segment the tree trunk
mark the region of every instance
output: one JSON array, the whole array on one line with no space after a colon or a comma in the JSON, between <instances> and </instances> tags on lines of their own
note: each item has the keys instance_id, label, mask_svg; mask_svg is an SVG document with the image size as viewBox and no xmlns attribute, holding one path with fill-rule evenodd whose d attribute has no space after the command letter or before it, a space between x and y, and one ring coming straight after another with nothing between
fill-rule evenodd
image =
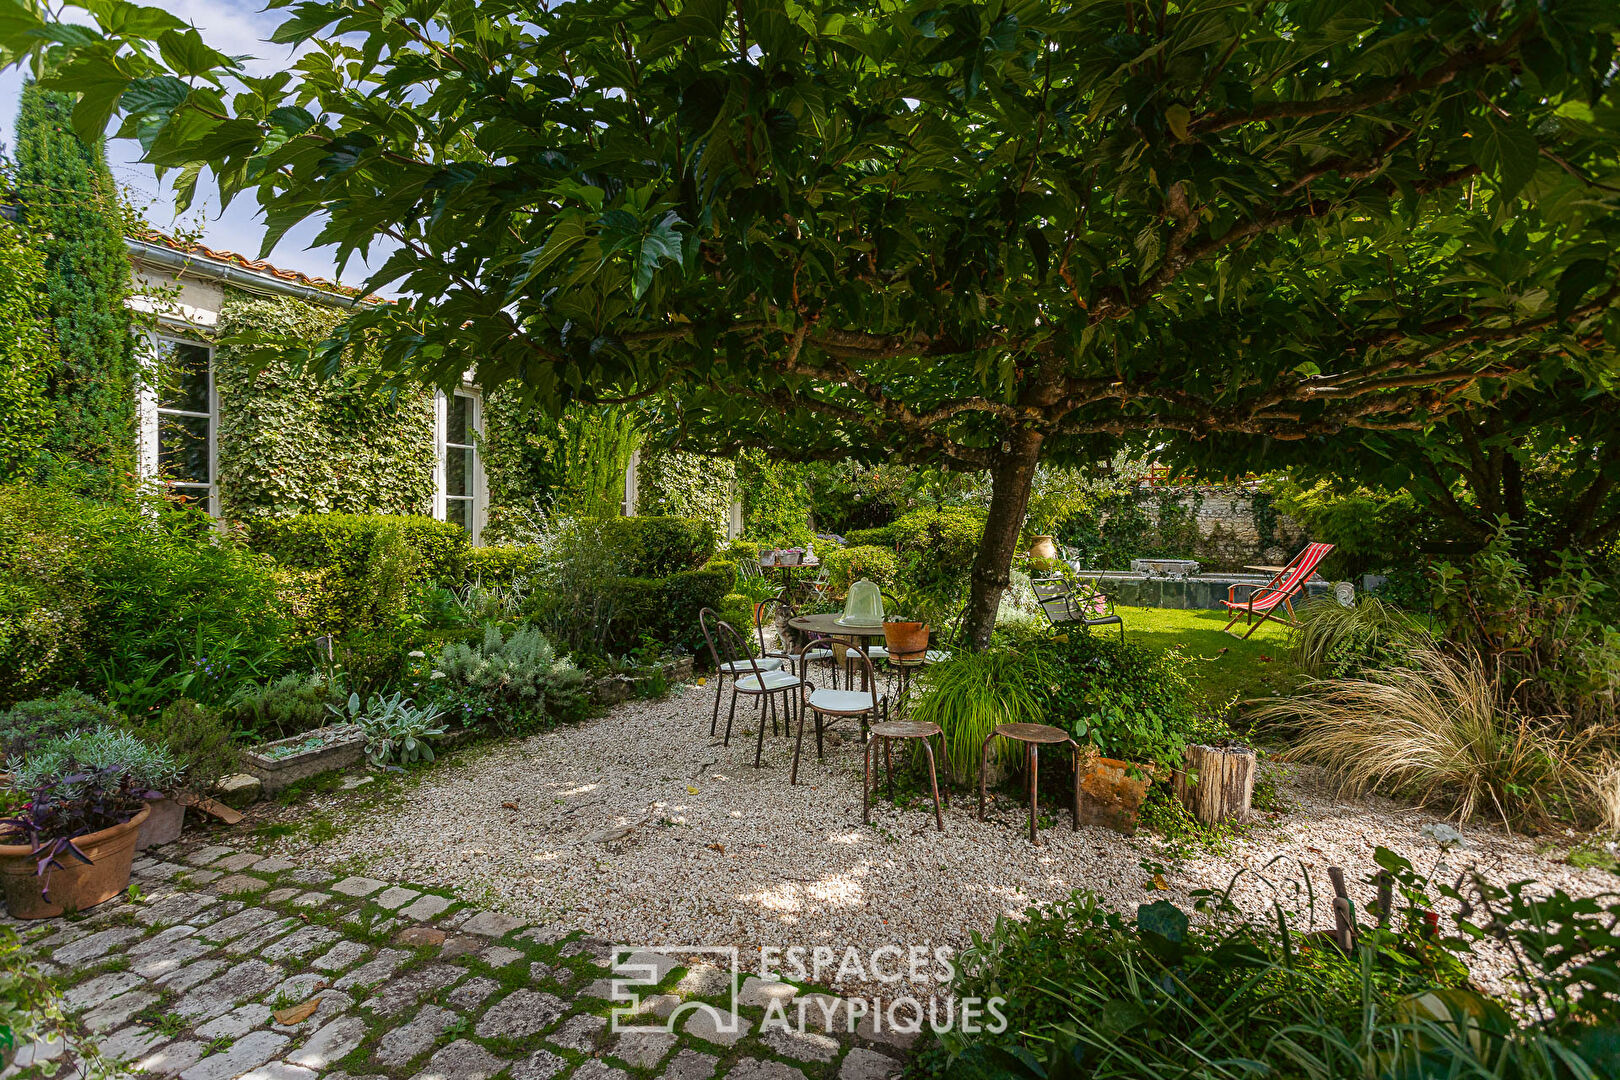
<instances>
[{"instance_id":1,"label":"tree trunk","mask_svg":"<svg viewBox=\"0 0 1620 1080\"><path fill-rule=\"evenodd\" d=\"M1257 763L1255 751L1243 748L1219 748L1190 744L1186 749L1183 768L1174 773L1173 786L1176 796L1199 821L1209 825L1231 820L1241 823L1248 820Z\"/></svg>"},{"instance_id":2,"label":"tree trunk","mask_svg":"<svg viewBox=\"0 0 1620 1080\"><path fill-rule=\"evenodd\" d=\"M1025 430L1016 430L1008 436L1009 447L992 470L992 498L983 535L971 572L971 591L964 634L971 649L982 649L988 644L1002 596L1009 583L1011 562L1016 552L1043 440L1041 433Z\"/></svg>"}]
</instances>

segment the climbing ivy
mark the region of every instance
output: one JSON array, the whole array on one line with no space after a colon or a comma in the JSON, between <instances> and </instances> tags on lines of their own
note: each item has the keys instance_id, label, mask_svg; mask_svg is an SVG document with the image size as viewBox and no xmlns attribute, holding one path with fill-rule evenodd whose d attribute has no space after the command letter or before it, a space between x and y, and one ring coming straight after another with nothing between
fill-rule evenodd
<instances>
[{"instance_id":1,"label":"climbing ivy","mask_svg":"<svg viewBox=\"0 0 1620 1080\"><path fill-rule=\"evenodd\" d=\"M29 83L23 91L16 124L16 159L13 179L25 227L44 249L44 289L58 353L46 386L56 414L44 444L54 454L114 479L129 471L135 458L136 358L128 304L132 281L124 237L133 220L120 203L101 145L87 146L74 134L71 122L74 97Z\"/></svg>"},{"instance_id":2,"label":"climbing ivy","mask_svg":"<svg viewBox=\"0 0 1620 1080\"><path fill-rule=\"evenodd\" d=\"M642 515L657 515L700 519L712 525L722 537L728 533L731 506L736 496L737 466L735 462L677 451L661 451L642 455L637 471L638 495L637 512Z\"/></svg>"},{"instance_id":3,"label":"climbing ivy","mask_svg":"<svg viewBox=\"0 0 1620 1080\"><path fill-rule=\"evenodd\" d=\"M14 479L32 471L44 446L54 415L48 381L56 356L44 299L44 253L39 246L29 243L25 232L0 217L0 311L6 314L0 329L0 482Z\"/></svg>"},{"instance_id":4,"label":"climbing ivy","mask_svg":"<svg viewBox=\"0 0 1620 1080\"><path fill-rule=\"evenodd\" d=\"M812 503L811 488L811 467L789 462L774 461L762 450L745 450L737 460L737 474L743 498L746 536L756 540L778 544L804 545L814 536L809 525Z\"/></svg>"},{"instance_id":5,"label":"climbing ivy","mask_svg":"<svg viewBox=\"0 0 1620 1080\"><path fill-rule=\"evenodd\" d=\"M423 392L392 395L368 387L358 364L325 381L297 371L291 361L272 361L261 368L248 361L245 348L224 343L215 354L215 378L220 404L218 443L221 503L226 518L281 516L313 511L364 513L423 514L431 511L434 463L432 395ZM292 298L264 299L227 289L218 326L223 339L242 331L292 335L311 342L323 339L343 317L339 311Z\"/></svg>"}]
</instances>

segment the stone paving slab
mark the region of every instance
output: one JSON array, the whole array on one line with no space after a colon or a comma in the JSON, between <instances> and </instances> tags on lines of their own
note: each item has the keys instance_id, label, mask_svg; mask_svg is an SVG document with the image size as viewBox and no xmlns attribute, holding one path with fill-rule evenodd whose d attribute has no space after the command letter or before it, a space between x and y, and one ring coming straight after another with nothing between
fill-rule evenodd
<instances>
[{"instance_id":1,"label":"stone paving slab","mask_svg":"<svg viewBox=\"0 0 1620 1080\"><path fill-rule=\"evenodd\" d=\"M907 1053L891 1033L823 1023L822 1012L843 1018L842 1000L749 976L734 1002L728 974L653 951L619 958L653 977L621 1031L611 1029L611 947L560 926L533 925L509 914L483 910L422 886L330 872L226 846L183 842L139 856L131 894L74 917L12 924L57 979L83 1045L93 1045L125 1075L198 1080L885 1080L899 1076ZM68 1080L78 1074L77 1047L25 1047L30 1073L8 1068L0 1080ZM784 1026L768 1009L795 1014L798 1002L815 1003L807 1032Z\"/></svg>"}]
</instances>

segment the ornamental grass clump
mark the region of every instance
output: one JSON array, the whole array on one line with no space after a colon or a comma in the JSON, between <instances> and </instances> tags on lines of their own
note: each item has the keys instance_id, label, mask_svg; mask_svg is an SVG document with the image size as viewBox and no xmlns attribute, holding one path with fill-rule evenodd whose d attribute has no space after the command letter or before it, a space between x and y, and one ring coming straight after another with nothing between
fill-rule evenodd
<instances>
[{"instance_id":1,"label":"ornamental grass clump","mask_svg":"<svg viewBox=\"0 0 1620 1080\"><path fill-rule=\"evenodd\" d=\"M1031 678L1031 666L1037 662L1033 654L1011 649L995 649L974 653L959 653L947 661L927 666L919 679L921 694L912 707L911 719L938 724L943 732L952 771L957 777L976 777L983 741L1001 723L1042 723L1045 708L1037 680ZM1005 740L999 740L994 753L1004 755L1014 752Z\"/></svg>"},{"instance_id":2,"label":"ornamental grass clump","mask_svg":"<svg viewBox=\"0 0 1620 1080\"><path fill-rule=\"evenodd\" d=\"M1374 596L1363 596L1352 606L1346 607L1330 596L1318 597L1300 606L1298 622L1290 631L1289 643L1292 663L1311 678L1334 678L1359 675L1365 672L1405 665L1415 649L1433 645L1433 638L1406 613Z\"/></svg>"},{"instance_id":3,"label":"ornamental grass clump","mask_svg":"<svg viewBox=\"0 0 1620 1080\"><path fill-rule=\"evenodd\" d=\"M1371 672L1362 677L1312 680L1295 697L1273 699L1253 712L1255 722L1280 721L1300 732L1292 751L1297 759L1322 765L1344 793L1354 795L1375 791L1448 807L1460 822L1481 814L1497 817L1510 827L1535 827L1586 814L1593 806L1591 781L1579 763L1604 734L1598 729L1573 734L1560 718L1528 716L1503 699L1500 680L1475 653L1450 656L1432 648L1420 648L1410 657L1410 666Z\"/></svg>"}]
</instances>

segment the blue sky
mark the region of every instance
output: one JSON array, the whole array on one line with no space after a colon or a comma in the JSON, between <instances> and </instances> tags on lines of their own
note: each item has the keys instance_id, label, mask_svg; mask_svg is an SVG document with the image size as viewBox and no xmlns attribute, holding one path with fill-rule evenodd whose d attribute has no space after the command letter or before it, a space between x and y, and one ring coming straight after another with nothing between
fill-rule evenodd
<instances>
[{"instance_id":1,"label":"blue sky","mask_svg":"<svg viewBox=\"0 0 1620 1080\"><path fill-rule=\"evenodd\" d=\"M249 66L258 73L284 68L293 54L287 46L269 44L265 39L286 16L286 12L257 12L253 3L240 0L167 0L161 6L195 25L209 44L229 55L248 55L256 58ZM205 245L257 257L263 232L252 197L239 198L221 214L217 194L199 182L197 199L179 221L190 230L200 231ZM109 143L109 157L114 176L155 227L168 228L176 224L171 193L157 182L152 168L138 163L139 145L125 139ZM327 250L305 250L320 228L312 222L285 235L269 257L276 265L325 277L336 277L333 257ZM14 122L24 74L15 70L0 73L0 131L8 148L14 143ZM367 270L353 259L342 277L347 284L359 284Z\"/></svg>"}]
</instances>

